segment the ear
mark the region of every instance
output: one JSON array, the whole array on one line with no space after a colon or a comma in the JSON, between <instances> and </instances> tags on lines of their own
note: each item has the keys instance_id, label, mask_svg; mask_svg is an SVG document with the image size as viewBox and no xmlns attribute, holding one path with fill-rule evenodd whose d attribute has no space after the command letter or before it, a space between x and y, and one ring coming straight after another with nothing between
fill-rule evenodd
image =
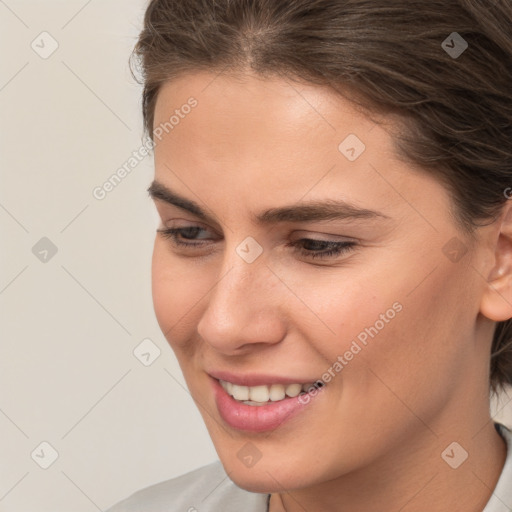
<instances>
[{"instance_id":1,"label":"ear","mask_svg":"<svg viewBox=\"0 0 512 512\"><path fill-rule=\"evenodd\" d=\"M512 318L512 200L509 200L505 205L499 218L495 221L499 229L493 231L492 249L494 253L494 265L491 269L487 277L487 281L481 301L480 311L486 317L494 321L499 322Z\"/></svg>"}]
</instances>

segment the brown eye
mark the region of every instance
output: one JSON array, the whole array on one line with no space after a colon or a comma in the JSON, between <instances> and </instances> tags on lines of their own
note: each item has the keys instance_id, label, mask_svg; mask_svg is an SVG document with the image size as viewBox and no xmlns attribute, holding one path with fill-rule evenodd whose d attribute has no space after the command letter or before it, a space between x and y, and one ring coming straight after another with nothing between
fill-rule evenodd
<instances>
[{"instance_id":1,"label":"brown eye","mask_svg":"<svg viewBox=\"0 0 512 512\"><path fill-rule=\"evenodd\" d=\"M324 240L310 239L304 238L289 244L303 256L307 258L326 258L338 256L351 250L356 244L356 242L340 242Z\"/></svg>"},{"instance_id":2,"label":"brown eye","mask_svg":"<svg viewBox=\"0 0 512 512\"><path fill-rule=\"evenodd\" d=\"M205 240L208 240L208 238L197 238L198 235L203 232L208 232L205 228L198 226L186 226L188 227L174 228L168 228L158 229L157 232L161 233L164 238L171 239L172 242L177 245L188 246L195 246L204 245ZM185 240L193 241L198 240L194 243L183 241Z\"/></svg>"}]
</instances>

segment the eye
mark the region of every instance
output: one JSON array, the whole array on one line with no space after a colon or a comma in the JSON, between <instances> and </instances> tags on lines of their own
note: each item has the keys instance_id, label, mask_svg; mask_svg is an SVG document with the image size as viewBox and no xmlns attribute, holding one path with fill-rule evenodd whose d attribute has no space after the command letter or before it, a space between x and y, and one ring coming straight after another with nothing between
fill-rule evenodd
<instances>
[{"instance_id":1,"label":"eye","mask_svg":"<svg viewBox=\"0 0 512 512\"><path fill-rule=\"evenodd\" d=\"M345 241L341 242L328 240L321 240L304 238L288 244L288 245L293 247L295 251L299 252L301 256L314 259L317 258L329 258L338 256L352 250L356 246L356 242L350 241Z\"/></svg>"},{"instance_id":2,"label":"eye","mask_svg":"<svg viewBox=\"0 0 512 512\"><path fill-rule=\"evenodd\" d=\"M157 232L161 233L163 237L167 239L171 239L172 243L180 246L195 247L199 246L204 245L204 242L197 243L182 241L184 240L188 240L192 241L197 240L197 236L202 232L207 232L207 230L200 226L186 226L188 227L176 228L169 228L157 229ZM209 240L206 238L202 240Z\"/></svg>"},{"instance_id":3,"label":"eye","mask_svg":"<svg viewBox=\"0 0 512 512\"><path fill-rule=\"evenodd\" d=\"M293 251L299 253L302 258L323 259L334 258L350 251L358 244L353 241L338 241L303 238L287 244L287 247L291 247ZM211 241L211 237L197 238L201 234L208 233L208 230L200 226L194 225L180 228L165 228L156 230L165 238L170 240L174 245L189 248L195 248L203 246L207 244Z\"/></svg>"}]
</instances>

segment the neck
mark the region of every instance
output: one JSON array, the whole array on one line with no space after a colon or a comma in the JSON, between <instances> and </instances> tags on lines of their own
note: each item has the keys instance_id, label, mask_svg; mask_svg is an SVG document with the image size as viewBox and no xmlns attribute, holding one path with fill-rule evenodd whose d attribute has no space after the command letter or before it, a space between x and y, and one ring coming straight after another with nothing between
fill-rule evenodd
<instances>
[{"instance_id":1,"label":"neck","mask_svg":"<svg viewBox=\"0 0 512 512\"><path fill-rule=\"evenodd\" d=\"M398 449L394 449L368 467L363 468L315 487L271 495L269 512L318 512L327 510L341 512L366 512L370 510L412 512L424 511L435 512L455 511L466 512L482 512L491 496L503 468L506 457L506 444L497 432L491 418L480 415L480 422L459 424L455 427L426 429L420 435L416 434L403 441ZM454 469L464 456L462 448L468 453L467 459Z\"/></svg>"}]
</instances>

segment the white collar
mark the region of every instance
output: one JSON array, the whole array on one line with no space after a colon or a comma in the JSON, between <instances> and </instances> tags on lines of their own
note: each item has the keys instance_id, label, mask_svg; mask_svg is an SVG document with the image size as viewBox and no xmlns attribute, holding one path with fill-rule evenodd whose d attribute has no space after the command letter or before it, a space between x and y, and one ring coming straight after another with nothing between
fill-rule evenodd
<instances>
[{"instance_id":1,"label":"white collar","mask_svg":"<svg viewBox=\"0 0 512 512\"><path fill-rule=\"evenodd\" d=\"M507 455L502 472L490 499L482 512L512 512L512 431L507 427L499 423L495 423L497 429L507 444Z\"/></svg>"}]
</instances>

